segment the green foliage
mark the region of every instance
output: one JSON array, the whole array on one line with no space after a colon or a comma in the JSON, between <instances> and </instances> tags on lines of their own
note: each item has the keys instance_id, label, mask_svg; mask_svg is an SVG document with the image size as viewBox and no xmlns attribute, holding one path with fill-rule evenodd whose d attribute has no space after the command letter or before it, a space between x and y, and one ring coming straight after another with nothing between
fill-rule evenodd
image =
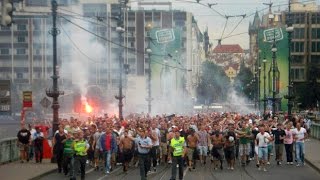
<instances>
[{"instance_id":1,"label":"green foliage","mask_svg":"<svg viewBox=\"0 0 320 180\"><path fill-rule=\"evenodd\" d=\"M249 99L253 99L253 92L256 86L254 85L256 84L251 81L254 79L254 75L253 74L249 68L245 67L244 63L241 63L240 67L240 71L234 81L234 86L237 93L243 95Z\"/></svg>"},{"instance_id":2,"label":"green foliage","mask_svg":"<svg viewBox=\"0 0 320 180\"><path fill-rule=\"evenodd\" d=\"M202 74L200 77L200 81L197 88L197 98L199 103L204 104L208 103L221 102L225 100L227 96L227 91L229 87L230 83L229 79L226 75L223 68L218 66L212 62L210 61L206 61L202 63Z\"/></svg>"}]
</instances>

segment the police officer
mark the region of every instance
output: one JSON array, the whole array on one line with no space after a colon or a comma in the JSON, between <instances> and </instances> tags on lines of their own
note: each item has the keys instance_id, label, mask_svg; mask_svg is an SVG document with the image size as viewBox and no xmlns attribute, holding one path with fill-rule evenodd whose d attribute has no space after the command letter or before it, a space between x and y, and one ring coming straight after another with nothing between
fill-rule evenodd
<instances>
[{"instance_id":1,"label":"police officer","mask_svg":"<svg viewBox=\"0 0 320 180\"><path fill-rule=\"evenodd\" d=\"M147 132L145 129L141 128L139 128L139 132L138 130L139 136L135 138L129 137L130 138L135 141L136 146L138 151L139 164L140 168L140 172L141 180L146 180L148 169L149 171L150 165L150 150L152 147L152 140L147 135L146 136Z\"/></svg>"},{"instance_id":2,"label":"police officer","mask_svg":"<svg viewBox=\"0 0 320 180\"><path fill-rule=\"evenodd\" d=\"M76 180L76 175L78 170L80 165L81 176L81 180L84 180L85 178L85 171L87 156L87 150L88 150L90 146L88 142L84 139L84 134L81 130L77 132L78 136L78 138L74 140L72 146L75 155L74 160L73 177L72 176L71 180Z\"/></svg>"},{"instance_id":3,"label":"police officer","mask_svg":"<svg viewBox=\"0 0 320 180\"><path fill-rule=\"evenodd\" d=\"M175 132L174 137L175 138L172 138L170 142L170 146L169 151L172 152L173 152L172 163L172 175L170 180L174 180L176 179L176 175L177 167L176 169L177 163L179 166L179 180L182 180L183 178L183 165L184 167L183 161L184 155L185 157L186 150L185 145L186 147L185 138L180 136L180 132L177 128L173 130ZM170 157L171 155L171 153L167 153L169 154ZM171 159L171 157L168 158Z\"/></svg>"}]
</instances>

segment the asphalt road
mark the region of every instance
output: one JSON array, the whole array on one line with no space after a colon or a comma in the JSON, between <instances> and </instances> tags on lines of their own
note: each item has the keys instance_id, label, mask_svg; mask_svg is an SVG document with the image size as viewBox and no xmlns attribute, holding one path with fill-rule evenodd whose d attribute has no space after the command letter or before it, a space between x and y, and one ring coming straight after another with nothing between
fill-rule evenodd
<instances>
[{"instance_id":1,"label":"asphalt road","mask_svg":"<svg viewBox=\"0 0 320 180\"><path fill-rule=\"evenodd\" d=\"M224 170L213 170L212 164L208 162L206 166L198 164L197 165L196 169L190 172L185 168L184 171L184 180L205 180L209 179L216 180L320 180L320 174L309 166L297 167L294 165L282 165L278 166L274 161L267 168L268 172L260 171L256 168L255 163L251 163L245 167L236 166L235 171L227 170L226 168L226 164L224 164ZM140 180L139 172L139 168L132 167L127 173L123 173L121 167L117 167L110 175L105 175L102 170L98 172L91 169L87 169L86 180L105 180L109 179L116 180ZM162 165L164 166L159 166L156 173L153 173L148 176L148 180L169 180L171 177L171 165ZM59 179L65 180L69 179L62 174L53 173L45 177L41 178L41 180L54 180Z\"/></svg>"}]
</instances>

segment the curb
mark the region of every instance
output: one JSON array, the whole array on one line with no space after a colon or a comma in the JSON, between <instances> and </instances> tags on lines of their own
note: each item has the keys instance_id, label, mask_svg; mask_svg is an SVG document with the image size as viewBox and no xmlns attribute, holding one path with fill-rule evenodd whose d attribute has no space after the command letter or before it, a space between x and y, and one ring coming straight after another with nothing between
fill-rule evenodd
<instances>
[{"instance_id":1,"label":"curb","mask_svg":"<svg viewBox=\"0 0 320 180\"><path fill-rule=\"evenodd\" d=\"M308 165L319 173L320 173L320 167L318 167L316 166L307 159L305 157L305 161Z\"/></svg>"},{"instance_id":2,"label":"curb","mask_svg":"<svg viewBox=\"0 0 320 180\"><path fill-rule=\"evenodd\" d=\"M56 167L55 169L48 171L36 176L36 177L31 178L28 180L38 180L48 175L57 171Z\"/></svg>"}]
</instances>

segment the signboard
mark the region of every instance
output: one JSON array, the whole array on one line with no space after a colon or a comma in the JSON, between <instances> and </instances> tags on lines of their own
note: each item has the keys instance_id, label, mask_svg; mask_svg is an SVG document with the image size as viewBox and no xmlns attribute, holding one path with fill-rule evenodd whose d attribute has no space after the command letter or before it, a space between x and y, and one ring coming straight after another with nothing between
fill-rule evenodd
<instances>
[{"instance_id":1,"label":"signboard","mask_svg":"<svg viewBox=\"0 0 320 180\"><path fill-rule=\"evenodd\" d=\"M32 91L23 91L23 108L32 108Z\"/></svg>"},{"instance_id":2,"label":"signboard","mask_svg":"<svg viewBox=\"0 0 320 180\"><path fill-rule=\"evenodd\" d=\"M272 29L267 29L263 31L264 39L264 41L272 43L275 39L275 41L279 41L283 39L284 37L283 38L283 33L281 28L270 28Z\"/></svg>"},{"instance_id":3,"label":"signboard","mask_svg":"<svg viewBox=\"0 0 320 180\"><path fill-rule=\"evenodd\" d=\"M155 32L157 41L159 43L166 43L171 42L175 40L175 37L173 29L163 29L159 30Z\"/></svg>"},{"instance_id":4,"label":"signboard","mask_svg":"<svg viewBox=\"0 0 320 180\"><path fill-rule=\"evenodd\" d=\"M40 102L40 104L43 106L41 107L48 108L51 104L51 102L48 98L44 97Z\"/></svg>"},{"instance_id":5,"label":"signboard","mask_svg":"<svg viewBox=\"0 0 320 180\"><path fill-rule=\"evenodd\" d=\"M5 114L11 113L11 91L10 80L0 80L0 113L7 113Z\"/></svg>"},{"instance_id":6,"label":"signboard","mask_svg":"<svg viewBox=\"0 0 320 180\"><path fill-rule=\"evenodd\" d=\"M260 66L262 67L261 71L260 82L260 99L263 99L264 81L263 63L263 59L266 58L266 88L265 86L266 92L270 92L268 91L273 88L268 86L268 82L273 80L268 78L268 73L272 64L272 54L271 49L270 42L273 42L274 37L278 41L276 45L278 50L276 53L276 59L279 71L280 71L279 94L275 95L279 98L283 98L281 100L281 104L280 110L285 111L287 110L287 100L282 97L288 94L288 87L287 89L288 81L288 75L289 71L288 66L288 44L287 33L284 28L261 29L260 29L258 34L259 50L261 50L259 61ZM272 97L272 93L267 93L267 97L268 98Z\"/></svg>"}]
</instances>

